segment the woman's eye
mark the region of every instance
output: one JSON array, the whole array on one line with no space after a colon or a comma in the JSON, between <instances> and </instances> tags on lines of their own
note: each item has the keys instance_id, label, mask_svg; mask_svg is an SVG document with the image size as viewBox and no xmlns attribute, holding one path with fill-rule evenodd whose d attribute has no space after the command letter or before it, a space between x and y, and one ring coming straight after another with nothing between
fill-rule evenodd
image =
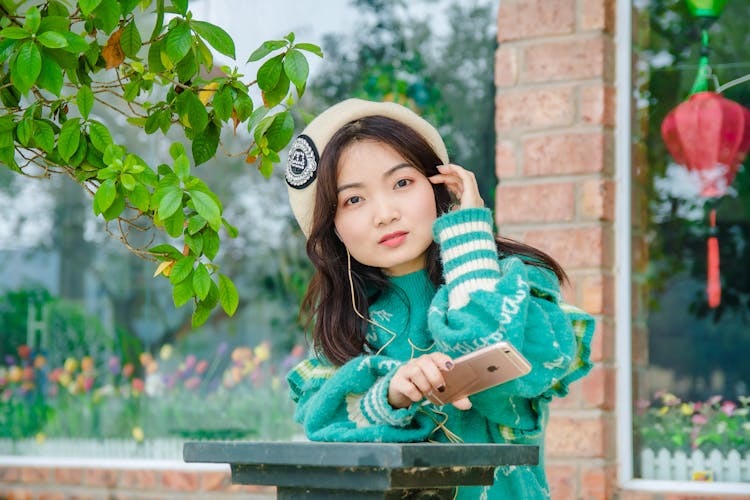
<instances>
[{"instance_id":1,"label":"woman's eye","mask_svg":"<svg viewBox=\"0 0 750 500\"><path fill-rule=\"evenodd\" d=\"M351 196L345 200L345 205L351 205L359 203L361 200L362 199L358 196Z\"/></svg>"},{"instance_id":2,"label":"woman's eye","mask_svg":"<svg viewBox=\"0 0 750 500\"><path fill-rule=\"evenodd\" d=\"M400 188L408 186L411 182L411 180L407 179L401 179L397 181L396 186Z\"/></svg>"}]
</instances>

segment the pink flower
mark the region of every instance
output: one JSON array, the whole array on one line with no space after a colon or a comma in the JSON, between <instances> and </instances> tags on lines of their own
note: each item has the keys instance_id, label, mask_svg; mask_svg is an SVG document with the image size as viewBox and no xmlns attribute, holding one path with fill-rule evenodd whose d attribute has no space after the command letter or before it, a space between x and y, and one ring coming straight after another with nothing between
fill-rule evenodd
<instances>
[{"instance_id":1,"label":"pink flower","mask_svg":"<svg viewBox=\"0 0 750 500\"><path fill-rule=\"evenodd\" d=\"M202 360L197 363L197 364L195 369L196 373L201 374L205 372L207 370L208 366L208 362L206 360Z\"/></svg>"},{"instance_id":2,"label":"pink flower","mask_svg":"<svg viewBox=\"0 0 750 500\"><path fill-rule=\"evenodd\" d=\"M138 378L134 378L132 381L132 387L134 391L139 392L143 392L145 385L143 379Z\"/></svg>"},{"instance_id":3,"label":"pink flower","mask_svg":"<svg viewBox=\"0 0 750 500\"><path fill-rule=\"evenodd\" d=\"M17 349L18 354L21 359L28 359L31 353L31 350L29 346L25 345L19 345Z\"/></svg>"},{"instance_id":4,"label":"pink flower","mask_svg":"<svg viewBox=\"0 0 750 500\"><path fill-rule=\"evenodd\" d=\"M122 371L122 373L124 377L128 378L133 375L134 369L134 365L131 363L127 363L123 366Z\"/></svg>"},{"instance_id":5,"label":"pink flower","mask_svg":"<svg viewBox=\"0 0 750 500\"><path fill-rule=\"evenodd\" d=\"M197 360L196 359L195 355L190 354L192 355L187 356L186 360L185 361L185 369L187 370L191 370L195 365Z\"/></svg>"},{"instance_id":6,"label":"pink flower","mask_svg":"<svg viewBox=\"0 0 750 500\"><path fill-rule=\"evenodd\" d=\"M195 389L199 386L200 386L201 381L199 377L195 376L188 378L184 383L184 384L186 388L191 390Z\"/></svg>"},{"instance_id":7,"label":"pink flower","mask_svg":"<svg viewBox=\"0 0 750 500\"><path fill-rule=\"evenodd\" d=\"M736 403L732 401L724 401L721 406L721 411L730 417L733 415L734 411L737 407Z\"/></svg>"},{"instance_id":8,"label":"pink flower","mask_svg":"<svg viewBox=\"0 0 750 500\"><path fill-rule=\"evenodd\" d=\"M711 396L706 402L706 404L711 405L717 404L718 403L722 400L722 396L720 395L713 395L715 396Z\"/></svg>"},{"instance_id":9,"label":"pink flower","mask_svg":"<svg viewBox=\"0 0 750 500\"><path fill-rule=\"evenodd\" d=\"M701 414L695 414L692 418L692 423L696 424L697 425L702 425L707 424L708 420L706 416Z\"/></svg>"}]
</instances>

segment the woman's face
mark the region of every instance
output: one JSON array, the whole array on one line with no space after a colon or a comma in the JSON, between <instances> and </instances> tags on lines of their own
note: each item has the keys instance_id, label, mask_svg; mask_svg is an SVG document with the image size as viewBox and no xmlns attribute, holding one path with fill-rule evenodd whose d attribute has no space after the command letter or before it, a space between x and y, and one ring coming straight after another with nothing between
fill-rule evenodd
<instances>
[{"instance_id":1,"label":"woman's face","mask_svg":"<svg viewBox=\"0 0 750 500\"><path fill-rule=\"evenodd\" d=\"M432 184L418 169L411 165L392 148L384 143L369 140L355 141L344 150L338 163L337 188L338 195L334 223L339 236L353 258L365 265L380 268L388 275L397 276L407 274L425 267L425 252L433 240L432 225L437 216Z\"/></svg>"}]
</instances>

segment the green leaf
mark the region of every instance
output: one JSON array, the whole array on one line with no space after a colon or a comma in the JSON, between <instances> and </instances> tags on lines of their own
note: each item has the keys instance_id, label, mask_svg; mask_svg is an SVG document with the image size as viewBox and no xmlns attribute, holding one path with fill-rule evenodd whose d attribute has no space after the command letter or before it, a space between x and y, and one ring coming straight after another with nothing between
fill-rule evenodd
<instances>
[{"instance_id":1,"label":"green leaf","mask_svg":"<svg viewBox=\"0 0 750 500\"><path fill-rule=\"evenodd\" d=\"M262 156L261 161L259 167L261 174L267 179L271 177L273 170L273 161L267 156Z\"/></svg>"},{"instance_id":2,"label":"green leaf","mask_svg":"<svg viewBox=\"0 0 750 500\"><path fill-rule=\"evenodd\" d=\"M188 158L184 153L175 159L174 166L174 172L180 179L185 180L190 174L190 163Z\"/></svg>"},{"instance_id":3,"label":"green leaf","mask_svg":"<svg viewBox=\"0 0 750 500\"><path fill-rule=\"evenodd\" d=\"M42 33L36 37L37 41L46 47L55 49L58 48L63 48L67 46L68 42L66 38L62 34L52 31L47 31Z\"/></svg>"},{"instance_id":4,"label":"green leaf","mask_svg":"<svg viewBox=\"0 0 750 500\"><path fill-rule=\"evenodd\" d=\"M120 174L120 182L123 188L129 191L133 191L136 185L136 180L131 174L127 173Z\"/></svg>"},{"instance_id":5,"label":"green leaf","mask_svg":"<svg viewBox=\"0 0 750 500\"><path fill-rule=\"evenodd\" d=\"M12 131L4 131L0 132L0 149L6 149L14 146L14 137Z\"/></svg>"},{"instance_id":6,"label":"green leaf","mask_svg":"<svg viewBox=\"0 0 750 500\"><path fill-rule=\"evenodd\" d=\"M39 120L35 120L34 125L33 142L47 153L54 151L55 134L53 128L48 123Z\"/></svg>"},{"instance_id":7,"label":"green leaf","mask_svg":"<svg viewBox=\"0 0 750 500\"><path fill-rule=\"evenodd\" d=\"M81 141L80 139L79 145L76 151L73 155L68 161L70 165L76 167L80 165L84 158L86 158L88 150L88 143L85 136L81 136Z\"/></svg>"},{"instance_id":8,"label":"green leaf","mask_svg":"<svg viewBox=\"0 0 750 500\"><path fill-rule=\"evenodd\" d=\"M229 316L233 316L237 309L239 302L239 298L236 287L228 277L222 274L219 274L219 297L221 305L224 310Z\"/></svg>"},{"instance_id":9,"label":"green leaf","mask_svg":"<svg viewBox=\"0 0 750 500\"><path fill-rule=\"evenodd\" d=\"M220 137L220 129L212 122L209 123L205 130L193 140L191 147L194 161L197 166L209 160L214 157L218 148Z\"/></svg>"},{"instance_id":10,"label":"green leaf","mask_svg":"<svg viewBox=\"0 0 750 500\"><path fill-rule=\"evenodd\" d=\"M181 16L185 16L187 12L188 6L188 0L171 0L171 2L175 9L175 12L181 15Z\"/></svg>"},{"instance_id":11,"label":"green leaf","mask_svg":"<svg viewBox=\"0 0 750 500\"><path fill-rule=\"evenodd\" d=\"M65 48L66 51L76 54L78 54L82 52L86 52L89 48L89 44L84 38L79 35L75 33L69 32L63 32L62 34L66 39L68 45Z\"/></svg>"},{"instance_id":12,"label":"green leaf","mask_svg":"<svg viewBox=\"0 0 750 500\"><path fill-rule=\"evenodd\" d=\"M208 113L205 107L198 97L191 91L184 91L177 98L176 106L182 122L186 126L192 129L196 133L200 133L205 129L208 122Z\"/></svg>"},{"instance_id":13,"label":"green leaf","mask_svg":"<svg viewBox=\"0 0 750 500\"><path fill-rule=\"evenodd\" d=\"M196 306L191 318L191 328L198 328L206 322L210 316L213 308L200 302Z\"/></svg>"},{"instance_id":14,"label":"green leaf","mask_svg":"<svg viewBox=\"0 0 750 500\"><path fill-rule=\"evenodd\" d=\"M141 79L134 79L124 85L124 91L123 95L126 101L133 102L137 98L140 93L141 87Z\"/></svg>"},{"instance_id":15,"label":"green leaf","mask_svg":"<svg viewBox=\"0 0 750 500\"><path fill-rule=\"evenodd\" d=\"M25 29L15 26L11 26L6 28L5 28L0 31L0 38L5 38L18 40L30 38L32 35L32 33Z\"/></svg>"},{"instance_id":16,"label":"green leaf","mask_svg":"<svg viewBox=\"0 0 750 500\"><path fill-rule=\"evenodd\" d=\"M128 195L128 199L133 206L142 212L146 212L149 208L150 200L150 194L147 188L141 183L137 183L132 190Z\"/></svg>"},{"instance_id":17,"label":"green leaf","mask_svg":"<svg viewBox=\"0 0 750 500\"><path fill-rule=\"evenodd\" d=\"M265 134L268 141L268 147L274 151L279 151L287 145L294 134L294 121L290 112L284 112L276 115L272 123Z\"/></svg>"},{"instance_id":18,"label":"green leaf","mask_svg":"<svg viewBox=\"0 0 750 500\"><path fill-rule=\"evenodd\" d=\"M193 30L209 44L220 53L235 59L235 47L234 42L230 35L220 27L210 23L202 21L193 20L189 23Z\"/></svg>"},{"instance_id":19,"label":"green leaf","mask_svg":"<svg viewBox=\"0 0 750 500\"><path fill-rule=\"evenodd\" d=\"M32 33L36 33L39 28L41 20L41 15L39 9L35 6L31 6L25 13L25 17L24 28Z\"/></svg>"},{"instance_id":20,"label":"green leaf","mask_svg":"<svg viewBox=\"0 0 750 500\"><path fill-rule=\"evenodd\" d=\"M107 210L113 203L117 194L115 179L108 179L101 184L94 196L93 207L95 215L98 215Z\"/></svg>"},{"instance_id":21,"label":"green leaf","mask_svg":"<svg viewBox=\"0 0 750 500\"><path fill-rule=\"evenodd\" d=\"M304 50L312 53L320 57L324 57L323 53L321 49L318 45L307 43L301 43L294 46L295 49Z\"/></svg>"},{"instance_id":22,"label":"green leaf","mask_svg":"<svg viewBox=\"0 0 750 500\"><path fill-rule=\"evenodd\" d=\"M131 21L122 29L120 40L120 45L125 55L132 58L136 56L142 45L142 40L138 29L136 25L135 21Z\"/></svg>"},{"instance_id":23,"label":"green leaf","mask_svg":"<svg viewBox=\"0 0 750 500\"><path fill-rule=\"evenodd\" d=\"M170 145L169 152L172 159L175 160L179 157L185 155L186 151L183 144L175 142Z\"/></svg>"},{"instance_id":24,"label":"green leaf","mask_svg":"<svg viewBox=\"0 0 750 500\"><path fill-rule=\"evenodd\" d=\"M176 238L180 237L184 231L184 214L183 210L177 210L174 214L163 221L165 230L170 237Z\"/></svg>"},{"instance_id":25,"label":"green leaf","mask_svg":"<svg viewBox=\"0 0 750 500\"><path fill-rule=\"evenodd\" d=\"M95 25L104 31L105 33L110 34L117 26L119 22L121 13L119 4L117 0L102 0L94 11L95 21Z\"/></svg>"},{"instance_id":26,"label":"green leaf","mask_svg":"<svg viewBox=\"0 0 750 500\"><path fill-rule=\"evenodd\" d=\"M77 94L76 101L79 111L81 115L84 119L88 119L90 113L93 107L94 103L94 95L90 87L86 85L80 87Z\"/></svg>"},{"instance_id":27,"label":"green leaf","mask_svg":"<svg viewBox=\"0 0 750 500\"><path fill-rule=\"evenodd\" d=\"M195 256L184 256L177 261L172 269L169 278L172 284L176 284L181 282L190 276L193 271L195 260Z\"/></svg>"},{"instance_id":28,"label":"green leaf","mask_svg":"<svg viewBox=\"0 0 750 500\"><path fill-rule=\"evenodd\" d=\"M42 53L42 65L40 73L37 79L37 85L40 87L49 91L56 96L60 96L63 84L63 72L61 68L54 59L45 53Z\"/></svg>"},{"instance_id":29,"label":"green leaf","mask_svg":"<svg viewBox=\"0 0 750 500\"><path fill-rule=\"evenodd\" d=\"M125 208L125 202L124 197L118 194L115 198L111 206L106 210L102 214L105 220L109 221L114 219L118 217L122 212Z\"/></svg>"},{"instance_id":30,"label":"green leaf","mask_svg":"<svg viewBox=\"0 0 750 500\"><path fill-rule=\"evenodd\" d=\"M36 44L29 40L22 43L14 60L11 67L11 81L21 94L26 94L36 81L41 71L41 67L42 61L40 52Z\"/></svg>"},{"instance_id":31,"label":"green leaf","mask_svg":"<svg viewBox=\"0 0 750 500\"><path fill-rule=\"evenodd\" d=\"M156 258L162 257L160 258L175 260L179 259L183 257L182 255L174 246L166 244L162 244L149 248L148 251L152 254L158 257Z\"/></svg>"},{"instance_id":32,"label":"green leaf","mask_svg":"<svg viewBox=\"0 0 750 500\"><path fill-rule=\"evenodd\" d=\"M239 233L238 229L223 218L222 217L222 222L228 233L228 234L231 238L235 238L237 237Z\"/></svg>"},{"instance_id":33,"label":"green leaf","mask_svg":"<svg viewBox=\"0 0 750 500\"><path fill-rule=\"evenodd\" d=\"M199 215L194 215L190 217L188 224L188 234L193 235L202 229L208 223L205 219Z\"/></svg>"},{"instance_id":34,"label":"green leaf","mask_svg":"<svg viewBox=\"0 0 750 500\"><path fill-rule=\"evenodd\" d=\"M192 284L190 280L184 280L179 283L173 287L172 292L174 304L178 308L186 304L194 295L192 288ZM174 268L170 274L170 281L174 272Z\"/></svg>"},{"instance_id":35,"label":"green leaf","mask_svg":"<svg viewBox=\"0 0 750 500\"><path fill-rule=\"evenodd\" d=\"M197 297L201 300L205 299L208 294L212 280L207 269L203 263L199 263L193 274L192 281L193 289L195 292Z\"/></svg>"},{"instance_id":36,"label":"green leaf","mask_svg":"<svg viewBox=\"0 0 750 500\"><path fill-rule=\"evenodd\" d=\"M38 32L40 34L49 31L57 32L57 34L62 35L70 30L70 21L67 16L60 16L50 15L48 10L48 15L42 18Z\"/></svg>"},{"instance_id":37,"label":"green leaf","mask_svg":"<svg viewBox=\"0 0 750 500\"><path fill-rule=\"evenodd\" d=\"M218 235L216 231L210 229L206 229L203 233L203 253L209 260L213 260L216 256L220 247L220 240Z\"/></svg>"},{"instance_id":38,"label":"green leaf","mask_svg":"<svg viewBox=\"0 0 750 500\"><path fill-rule=\"evenodd\" d=\"M261 59L267 55L271 52L287 46L288 42L284 40L274 40L263 42L261 46L252 53L246 62L251 62L256 61Z\"/></svg>"},{"instance_id":39,"label":"green leaf","mask_svg":"<svg viewBox=\"0 0 750 500\"><path fill-rule=\"evenodd\" d=\"M161 52L164 45L165 41L164 39L160 39L151 43L148 50L148 63L150 71L156 73L160 73L165 71L165 67L161 60Z\"/></svg>"},{"instance_id":40,"label":"green leaf","mask_svg":"<svg viewBox=\"0 0 750 500\"><path fill-rule=\"evenodd\" d=\"M299 50L292 49L287 53L283 63L285 72L293 84L298 87L302 87L306 82L309 72L309 65L304 55Z\"/></svg>"},{"instance_id":41,"label":"green leaf","mask_svg":"<svg viewBox=\"0 0 750 500\"><path fill-rule=\"evenodd\" d=\"M24 146L28 146L31 140L33 133L33 120L29 115L19 122L16 129L16 133L19 143Z\"/></svg>"},{"instance_id":42,"label":"green leaf","mask_svg":"<svg viewBox=\"0 0 750 500\"><path fill-rule=\"evenodd\" d=\"M61 128L58 139L58 152L64 160L68 161L78 149L81 135L79 118L73 118L66 121Z\"/></svg>"},{"instance_id":43,"label":"green leaf","mask_svg":"<svg viewBox=\"0 0 750 500\"><path fill-rule=\"evenodd\" d=\"M175 65L187 54L191 47L192 43L192 38L189 26L184 22L178 22L175 26L168 31L165 45L166 53L170 61Z\"/></svg>"},{"instance_id":44,"label":"green leaf","mask_svg":"<svg viewBox=\"0 0 750 500\"><path fill-rule=\"evenodd\" d=\"M235 97L233 105L238 117L239 121L243 121L247 119L253 112L253 101L247 94L243 93L238 93ZM266 109L264 108L258 108L261 109Z\"/></svg>"},{"instance_id":45,"label":"green leaf","mask_svg":"<svg viewBox=\"0 0 750 500\"><path fill-rule=\"evenodd\" d=\"M272 108L281 102L288 94L290 85L290 81L285 72L280 75L277 85L272 90L263 92L264 103L268 108Z\"/></svg>"},{"instance_id":46,"label":"green leaf","mask_svg":"<svg viewBox=\"0 0 750 500\"><path fill-rule=\"evenodd\" d=\"M258 86L263 90L272 90L278 83L281 75L283 64L283 54L274 57L265 62L258 70L257 77Z\"/></svg>"},{"instance_id":47,"label":"green leaf","mask_svg":"<svg viewBox=\"0 0 750 500\"><path fill-rule=\"evenodd\" d=\"M225 87L217 92L214 96L211 102L216 118L222 121L226 121L231 117L232 107L232 91L229 87Z\"/></svg>"},{"instance_id":48,"label":"green leaf","mask_svg":"<svg viewBox=\"0 0 750 500\"><path fill-rule=\"evenodd\" d=\"M206 219L213 229L216 230L221 226L221 208L211 196L201 191L195 190L189 190L187 191L191 198L194 206L199 215Z\"/></svg>"},{"instance_id":49,"label":"green leaf","mask_svg":"<svg viewBox=\"0 0 750 500\"><path fill-rule=\"evenodd\" d=\"M173 188L165 190L160 200L158 207L158 215L163 220L169 217L182 207L182 190L178 188Z\"/></svg>"},{"instance_id":50,"label":"green leaf","mask_svg":"<svg viewBox=\"0 0 750 500\"><path fill-rule=\"evenodd\" d=\"M102 152L113 142L111 135L106 126L99 122L93 120L89 122L88 132L90 140L93 146L98 150Z\"/></svg>"},{"instance_id":51,"label":"green leaf","mask_svg":"<svg viewBox=\"0 0 750 500\"><path fill-rule=\"evenodd\" d=\"M184 234L184 239L185 243L191 250L194 254L199 255L201 254L203 246L203 239L201 234L196 235L194 236L188 233L189 234Z\"/></svg>"},{"instance_id":52,"label":"green leaf","mask_svg":"<svg viewBox=\"0 0 750 500\"><path fill-rule=\"evenodd\" d=\"M82 13L86 16L90 15L98 6L102 0L78 0L78 4L80 9Z\"/></svg>"}]
</instances>

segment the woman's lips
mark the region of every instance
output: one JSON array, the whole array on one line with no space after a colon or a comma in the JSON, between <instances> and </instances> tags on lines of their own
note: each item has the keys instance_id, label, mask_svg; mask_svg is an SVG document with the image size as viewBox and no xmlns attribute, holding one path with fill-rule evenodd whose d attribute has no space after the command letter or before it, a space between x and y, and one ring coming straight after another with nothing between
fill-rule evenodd
<instances>
[{"instance_id":1,"label":"woman's lips","mask_svg":"<svg viewBox=\"0 0 750 500\"><path fill-rule=\"evenodd\" d=\"M396 232L386 235L380 239L379 243L391 247L395 247L401 244L405 239L409 232L399 231L400 232Z\"/></svg>"}]
</instances>

